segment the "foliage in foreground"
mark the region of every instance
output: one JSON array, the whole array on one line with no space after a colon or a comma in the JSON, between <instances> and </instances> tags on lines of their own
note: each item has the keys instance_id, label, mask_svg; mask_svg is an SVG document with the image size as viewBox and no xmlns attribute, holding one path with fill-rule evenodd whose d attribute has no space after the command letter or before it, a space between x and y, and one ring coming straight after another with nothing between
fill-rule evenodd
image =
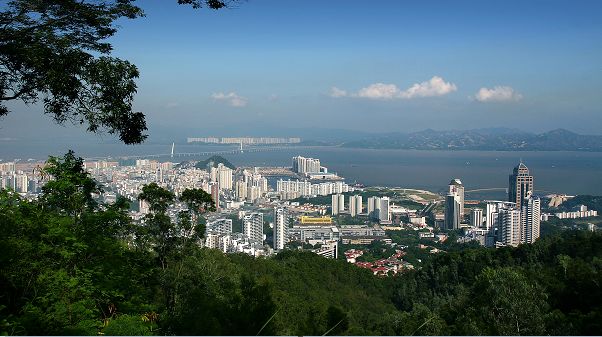
<instances>
[{"instance_id":1,"label":"foliage in foreground","mask_svg":"<svg viewBox=\"0 0 602 337\"><path fill-rule=\"evenodd\" d=\"M341 261L329 260L307 252L286 251L273 258L257 259L244 255L225 255L218 251L199 248L202 213L213 208L212 201L200 191L187 192L179 198L156 185L146 185L141 196L154 210L145 219L145 225L132 223L127 214L127 201L119 200L113 205L97 204L91 196L101 188L83 171L81 160L69 153L63 158L51 158L47 170L55 179L48 183L39 201L29 202L8 191L0 191L0 243L4 250L0 257L0 334L159 335L238 335L262 334L295 335L342 334L420 335L467 334L503 335L564 334L589 335L602 333L602 239L602 235L581 231L570 231L544 238L532 245L499 249L472 248L436 256L418 270L387 278L374 277L370 272ZM180 213L175 220L165 214L166 206L175 202L188 203L190 211Z\"/></svg>"},{"instance_id":2,"label":"foliage in foreground","mask_svg":"<svg viewBox=\"0 0 602 337\"><path fill-rule=\"evenodd\" d=\"M26 104L41 103L45 113L51 115L57 123L72 122L76 124L86 124L89 132L106 131L111 134L117 134L120 140L126 144L142 143L147 137L145 114L133 110L133 100L137 89L136 80L139 76L139 71L133 63L111 56L113 47L108 40L119 30L116 22L122 19L134 19L144 16L143 10L135 4L135 0L10 0L0 4L0 85L0 117L10 113L7 102L20 101ZM179 4L200 8L221 9L234 0L177 0Z\"/></svg>"}]
</instances>

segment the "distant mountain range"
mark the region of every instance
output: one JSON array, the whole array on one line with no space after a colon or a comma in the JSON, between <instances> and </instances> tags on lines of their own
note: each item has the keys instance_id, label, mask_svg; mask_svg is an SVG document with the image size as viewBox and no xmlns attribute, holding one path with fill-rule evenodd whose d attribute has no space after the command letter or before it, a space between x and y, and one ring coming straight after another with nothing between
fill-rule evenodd
<instances>
[{"instance_id":1,"label":"distant mountain range","mask_svg":"<svg viewBox=\"0 0 602 337\"><path fill-rule=\"evenodd\" d=\"M345 142L341 146L352 148L399 149L439 150L481 150L514 151L602 151L602 136L594 135L582 135L563 129L558 129L539 134L529 133L514 129L496 128L459 131L438 131L430 129L412 133L393 133L377 135L359 140Z\"/></svg>"}]
</instances>

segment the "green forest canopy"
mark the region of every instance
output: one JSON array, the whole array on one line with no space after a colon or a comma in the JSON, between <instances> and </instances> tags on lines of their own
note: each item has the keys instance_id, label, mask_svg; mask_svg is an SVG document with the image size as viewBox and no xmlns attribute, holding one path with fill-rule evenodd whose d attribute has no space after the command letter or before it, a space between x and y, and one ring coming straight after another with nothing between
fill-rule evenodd
<instances>
[{"instance_id":1,"label":"green forest canopy","mask_svg":"<svg viewBox=\"0 0 602 337\"><path fill-rule=\"evenodd\" d=\"M255 258L240 254L226 255L218 251L198 247L200 237L181 233L203 233L201 222L203 207L195 208L195 213L181 212L175 221L164 215L165 206L175 199L155 185L145 189L145 198L154 205L143 226L128 218L126 201L121 199L112 205L97 204L90 195L99 188L83 169L82 161L69 154L62 158L51 158L47 171L55 177L37 201L28 201L7 190L0 190L0 243L4 250L0 257L0 333L50 335L62 334L197 335L238 335L242 334L299 335L335 334L494 335L589 335L602 333L602 235L584 231L567 231L540 239L535 244L496 249L472 248L437 255L425 262L420 269L392 277L374 277L371 272L340 260L329 260L308 252L284 251L272 258ZM205 202L206 195L199 195L199 202Z\"/></svg>"}]
</instances>

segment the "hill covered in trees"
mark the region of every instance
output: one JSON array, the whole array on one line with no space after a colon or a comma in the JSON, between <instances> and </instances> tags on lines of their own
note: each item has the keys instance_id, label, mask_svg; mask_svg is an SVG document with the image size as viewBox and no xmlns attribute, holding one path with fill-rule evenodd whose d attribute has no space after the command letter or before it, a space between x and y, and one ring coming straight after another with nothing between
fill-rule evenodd
<instances>
[{"instance_id":1,"label":"hill covered in trees","mask_svg":"<svg viewBox=\"0 0 602 337\"><path fill-rule=\"evenodd\" d=\"M339 260L329 260L308 252L284 251L272 258L254 258L241 254L225 255L218 251L198 247L203 231L200 219L204 211L213 208L203 191L189 190L178 199L188 204L191 211L182 211L174 221L165 215L166 206L176 201L174 195L154 184L145 186L141 197L149 202L152 212L144 220L145 226L132 222L127 215L127 203L121 199L111 205L97 204L91 195L100 189L83 169L81 160L69 154L63 158L52 158L46 171L55 178L44 187L43 195L36 201L27 201L6 190L0 191L0 243L4 250L0 257L0 334L159 335L316 335L320 334L381 335L477 334L494 335L589 335L602 333L602 235L583 231L568 231L542 238L533 245L498 249L472 248L434 255L417 270L393 277L374 277L371 272Z\"/></svg>"},{"instance_id":2,"label":"hill covered in trees","mask_svg":"<svg viewBox=\"0 0 602 337\"><path fill-rule=\"evenodd\" d=\"M195 165L196 168L202 169L206 169L210 167L217 167L220 163L229 168L233 170L237 168L225 158L218 155L213 155L207 159L200 161L198 161Z\"/></svg>"}]
</instances>

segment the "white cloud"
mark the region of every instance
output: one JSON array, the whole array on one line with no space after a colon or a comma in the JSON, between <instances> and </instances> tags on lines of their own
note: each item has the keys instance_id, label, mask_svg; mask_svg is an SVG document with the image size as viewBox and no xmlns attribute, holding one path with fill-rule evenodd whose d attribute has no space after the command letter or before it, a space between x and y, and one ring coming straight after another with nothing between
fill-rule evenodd
<instances>
[{"instance_id":1,"label":"white cloud","mask_svg":"<svg viewBox=\"0 0 602 337\"><path fill-rule=\"evenodd\" d=\"M394 98L399 97L400 92L396 85L392 84L376 83L367 87L360 89L356 95L358 97L373 99L390 99Z\"/></svg>"},{"instance_id":2,"label":"white cloud","mask_svg":"<svg viewBox=\"0 0 602 337\"><path fill-rule=\"evenodd\" d=\"M336 98L343 97L347 96L347 92L344 90L340 89L336 87L332 87L330 92L330 96Z\"/></svg>"},{"instance_id":3,"label":"white cloud","mask_svg":"<svg viewBox=\"0 0 602 337\"><path fill-rule=\"evenodd\" d=\"M213 93L211 96L214 100L219 101L223 101L234 107L243 107L247 105L248 103L248 99L244 97L240 96L233 92L227 93L229 94L225 94L222 92L218 92L220 93Z\"/></svg>"},{"instance_id":4,"label":"white cloud","mask_svg":"<svg viewBox=\"0 0 602 337\"><path fill-rule=\"evenodd\" d=\"M492 89L482 87L475 95L474 99L480 102L500 102L517 101L523 98L520 93L514 91L514 89L508 86L496 86Z\"/></svg>"},{"instance_id":5,"label":"white cloud","mask_svg":"<svg viewBox=\"0 0 602 337\"><path fill-rule=\"evenodd\" d=\"M405 90L400 90L395 84L375 83L361 89L356 93L348 94L347 92L336 87L332 87L330 95L332 97L342 97L347 96L374 99L382 99L386 100L391 99L410 99L420 97L427 97L442 96L458 90L455 84L449 82L445 82L444 79L438 76L434 76L428 81L417 83Z\"/></svg>"},{"instance_id":6,"label":"white cloud","mask_svg":"<svg viewBox=\"0 0 602 337\"><path fill-rule=\"evenodd\" d=\"M400 94L403 98L425 97L442 96L458 90L455 84L449 82L445 82L442 78L438 76L434 76L430 80L421 83L417 83L412 86Z\"/></svg>"}]
</instances>

